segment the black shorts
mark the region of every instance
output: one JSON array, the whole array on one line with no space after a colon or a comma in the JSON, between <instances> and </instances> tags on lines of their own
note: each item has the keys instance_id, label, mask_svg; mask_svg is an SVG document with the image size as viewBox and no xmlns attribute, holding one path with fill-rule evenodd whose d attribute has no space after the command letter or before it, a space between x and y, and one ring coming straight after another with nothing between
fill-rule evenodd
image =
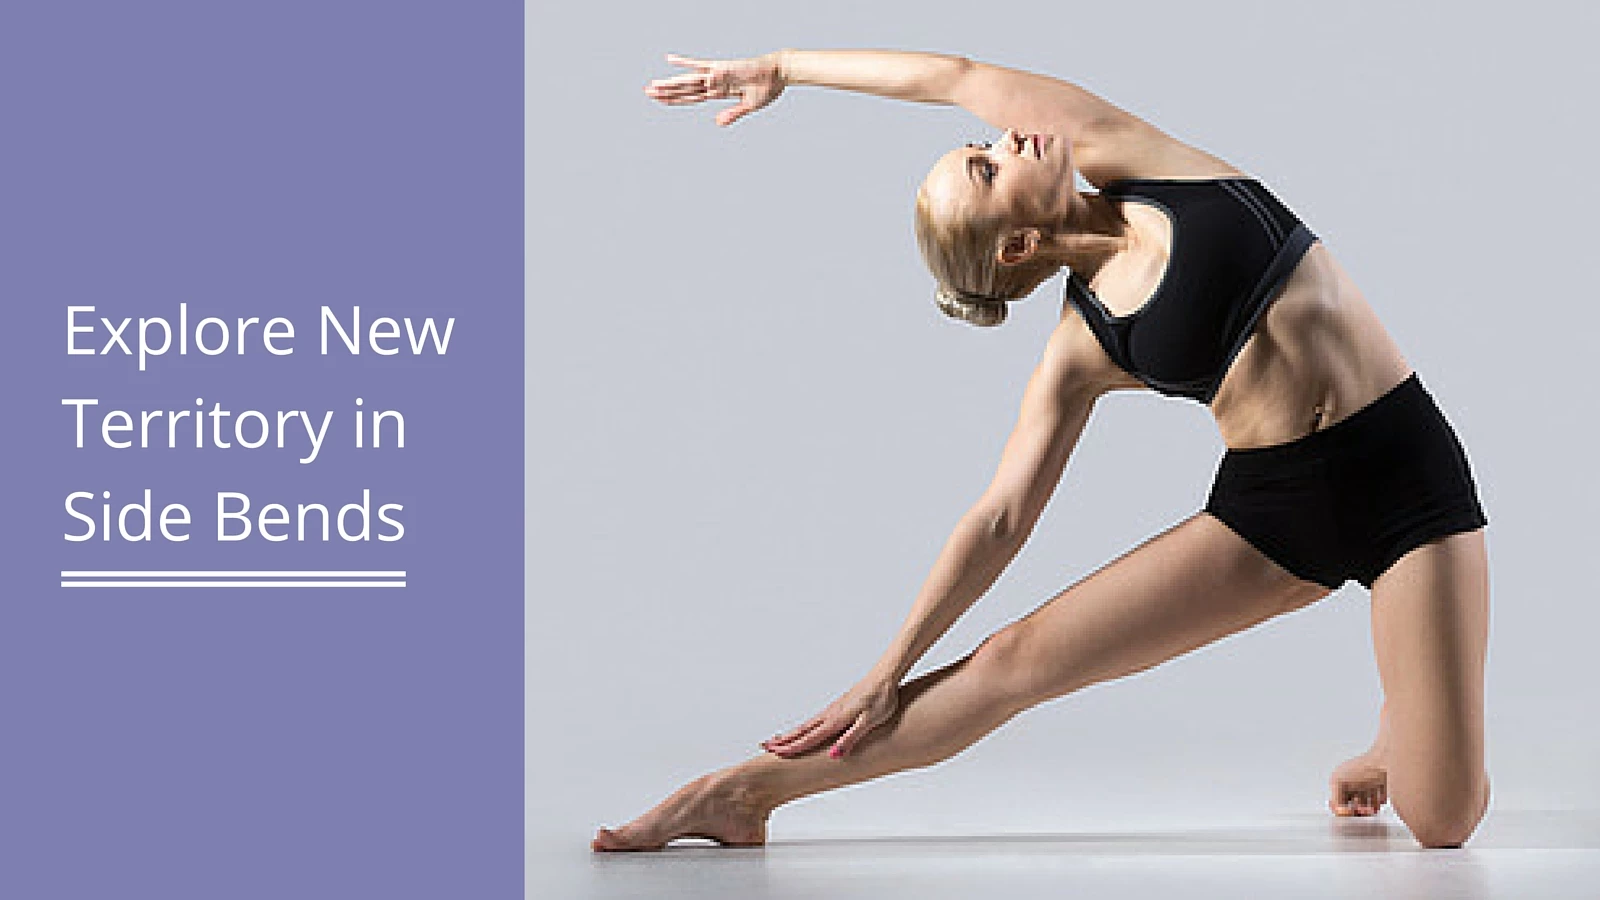
<instances>
[{"instance_id":1,"label":"black shorts","mask_svg":"<svg viewBox=\"0 0 1600 900\"><path fill-rule=\"evenodd\" d=\"M1373 581L1409 550L1445 535L1477 529L1487 524L1463 446L1415 372L1377 399L1329 427L1284 444L1226 451L1220 463L1205 509L1290 573L1334 590L1353 577L1370 590Z\"/></svg>"}]
</instances>

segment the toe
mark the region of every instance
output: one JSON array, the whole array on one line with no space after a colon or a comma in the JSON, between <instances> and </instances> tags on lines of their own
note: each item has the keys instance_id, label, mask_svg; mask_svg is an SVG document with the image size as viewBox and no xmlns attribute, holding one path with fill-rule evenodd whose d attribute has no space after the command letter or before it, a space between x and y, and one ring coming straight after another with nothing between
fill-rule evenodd
<instances>
[{"instance_id":1,"label":"toe","mask_svg":"<svg viewBox=\"0 0 1600 900\"><path fill-rule=\"evenodd\" d=\"M1352 814L1349 808L1349 793L1341 784L1334 782L1331 786L1330 797L1328 803L1328 807L1333 814L1339 816L1347 816Z\"/></svg>"},{"instance_id":2,"label":"toe","mask_svg":"<svg viewBox=\"0 0 1600 900\"><path fill-rule=\"evenodd\" d=\"M635 829L630 830L630 826L625 826L616 830L600 828L603 845L601 849L613 851L647 851L663 849L666 842L653 839L645 832Z\"/></svg>"}]
</instances>

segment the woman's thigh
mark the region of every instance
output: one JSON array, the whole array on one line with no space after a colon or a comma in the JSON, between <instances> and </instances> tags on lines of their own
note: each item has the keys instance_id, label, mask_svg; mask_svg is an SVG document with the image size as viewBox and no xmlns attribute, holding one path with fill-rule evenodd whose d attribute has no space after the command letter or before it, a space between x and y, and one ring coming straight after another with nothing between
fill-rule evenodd
<instances>
[{"instance_id":1,"label":"woman's thigh","mask_svg":"<svg viewBox=\"0 0 1600 900\"><path fill-rule=\"evenodd\" d=\"M1088 575L1028 614L990 637L974 654L980 664L993 664L992 675L1004 682L1008 696L1021 708L1100 682L1135 673L1328 595L1328 588L1299 578L1282 569L1209 513L1200 512L1151 538Z\"/></svg>"},{"instance_id":2,"label":"woman's thigh","mask_svg":"<svg viewBox=\"0 0 1600 900\"><path fill-rule=\"evenodd\" d=\"M1422 844L1449 847L1467 839L1481 818L1489 797L1484 745L1484 676L1488 637L1489 583L1484 530L1480 529L1452 535L1414 548L1373 582L1372 617L1375 649L1389 715L1388 795L1396 811Z\"/></svg>"}]
</instances>

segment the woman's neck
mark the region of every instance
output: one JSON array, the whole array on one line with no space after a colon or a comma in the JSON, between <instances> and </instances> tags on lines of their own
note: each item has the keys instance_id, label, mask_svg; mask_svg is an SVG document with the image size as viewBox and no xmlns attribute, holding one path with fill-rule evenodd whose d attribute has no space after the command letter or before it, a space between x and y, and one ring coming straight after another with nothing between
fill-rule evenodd
<instances>
[{"instance_id":1,"label":"woman's neck","mask_svg":"<svg viewBox=\"0 0 1600 900\"><path fill-rule=\"evenodd\" d=\"M1065 218L1039 250L1049 259L1068 268L1085 281L1092 280L1101 267L1114 256L1133 247L1136 241L1136 234L1114 204L1098 193L1077 195Z\"/></svg>"}]
</instances>

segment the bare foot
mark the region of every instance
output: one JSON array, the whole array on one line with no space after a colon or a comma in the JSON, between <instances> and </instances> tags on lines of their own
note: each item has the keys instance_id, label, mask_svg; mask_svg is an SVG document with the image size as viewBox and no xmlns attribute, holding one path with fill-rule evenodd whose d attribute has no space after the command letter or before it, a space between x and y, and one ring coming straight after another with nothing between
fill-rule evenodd
<instances>
[{"instance_id":1,"label":"bare foot","mask_svg":"<svg viewBox=\"0 0 1600 900\"><path fill-rule=\"evenodd\" d=\"M1387 800L1387 773L1382 753L1370 750L1338 765L1330 777L1331 794L1328 807L1336 816L1374 816Z\"/></svg>"},{"instance_id":2,"label":"bare foot","mask_svg":"<svg viewBox=\"0 0 1600 900\"><path fill-rule=\"evenodd\" d=\"M590 845L594 852L660 850L676 837L707 837L725 846L746 847L764 845L766 838L766 823L770 810L749 789L723 773L713 773L691 781L642 816L617 829L600 828Z\"/></svg>"}]
</instances>

